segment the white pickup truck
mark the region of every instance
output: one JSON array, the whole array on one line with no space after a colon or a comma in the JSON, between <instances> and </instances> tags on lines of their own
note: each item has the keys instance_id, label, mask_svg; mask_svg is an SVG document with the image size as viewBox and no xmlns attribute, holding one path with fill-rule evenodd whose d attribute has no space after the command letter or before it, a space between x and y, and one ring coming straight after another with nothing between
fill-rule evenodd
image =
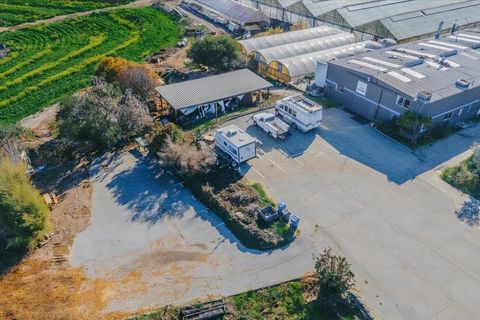
<instances>
[{"instance_id":1,"label":"white pickup truck","mask_svg":"<svg viewBox=\"0 0 480 320\"><path fill-rule=\"evenodd\" d=\"M260 127L266 132L267 132L270 137L281 139L285 138L290 128L291 127L273 114L262 112L263 113L258 113L253 116L253 124Z\"/></svg>"}]
</instances>

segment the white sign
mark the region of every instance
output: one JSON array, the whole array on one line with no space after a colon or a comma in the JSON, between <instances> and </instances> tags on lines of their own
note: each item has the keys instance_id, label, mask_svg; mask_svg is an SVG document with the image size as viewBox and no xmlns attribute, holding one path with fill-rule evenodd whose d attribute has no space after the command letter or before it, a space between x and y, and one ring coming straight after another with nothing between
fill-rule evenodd
<instances>
[{"instance_id":1,"label":"white sign","mask_svg":"<svg viewBox=\"0 0 480 320\"><path fill-rule=\"evenodd\" d=\"M357 93L363 95L361 96L366 96L368 85L368 84L361 81L358 81L356 91Z\"/></svg>"}]
</instances>

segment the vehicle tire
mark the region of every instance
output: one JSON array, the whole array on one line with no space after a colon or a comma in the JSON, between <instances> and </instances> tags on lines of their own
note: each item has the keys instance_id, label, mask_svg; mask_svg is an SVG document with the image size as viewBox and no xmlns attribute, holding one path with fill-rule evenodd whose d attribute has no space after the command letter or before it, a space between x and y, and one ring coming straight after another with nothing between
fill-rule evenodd
<instances>
[{"instance_id":1,"label":"vehicle tire","mask_svg":"<svg viewBox=\"0 0 480 320\"><path fill-rule=\"evenodd\" d=\"M232 160L231 165L233 169L234 167L234 169L238 167L238 163L236 161Z\"/></svg>"},{"instance_id":2,"label":"vehicle tire","mask_svg":"<svg viewBox=\"0 0 480 320\"><path fill-rule=\"evenodd\" d=\"M273 136L272 132L268 132L268 136L272 138L273 138Z\"/></svg>"}]
</instances>

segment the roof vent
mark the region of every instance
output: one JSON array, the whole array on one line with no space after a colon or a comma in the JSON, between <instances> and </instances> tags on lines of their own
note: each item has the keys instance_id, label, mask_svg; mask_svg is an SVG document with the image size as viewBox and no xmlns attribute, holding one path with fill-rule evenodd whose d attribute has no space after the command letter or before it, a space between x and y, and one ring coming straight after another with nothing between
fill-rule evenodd
<instances>
[{"instance_id":1,"label":"roof vent","mask_svg":"<svg viewBox=\"0 0 480 320\"><path fill-rule=\"evenodd\" d=\"M417 96L417 98L420 102L425 103L429 103L432 97L432 93L428 91L420 91Z\"/></svg>"},{"instance_id":2,"label":"roof vent","mask_svg":"<svg viewBox=\"0 0 480 320\"><path fill-rule=\"evenodd\" d=\"M421 59L418 59L410 61L406 61L404 64L404 66L409 67L411 67L423 64L424 63L424 59L423 58L419 58Z\"/></svg>"},{"instance_id":3,"label":"roof vent","mask_svg":"<svg viewBox=\"0 0 480 320\"><path fill-rule=\"evenodd\" d=\"M454 49L452 50L446 51L441 53L440 56L445 57L449 57L454 56L458 54L458 50Z\"/></svg>"},{"instance_id":4,"label":"roof vent","mask_svg":"<svg viewBox=\"0 0 480 320\"><path fill-rule=\"evenodd\" d=\"M228 129L227 134L228 137L234 136L237 132L235 129Z\"/></svg>"},{"instance_id":5,"label":"roof vent","mask_svg":"<svg viewBox=\"0 0 480 320\"><path fill-rule=\"evenodd\" d=\"M468 80L464 79L460 79L456 81L457 88L458 87L462 89L467 89L470 85L471 82Z\"/></svg>"}]
</instances>

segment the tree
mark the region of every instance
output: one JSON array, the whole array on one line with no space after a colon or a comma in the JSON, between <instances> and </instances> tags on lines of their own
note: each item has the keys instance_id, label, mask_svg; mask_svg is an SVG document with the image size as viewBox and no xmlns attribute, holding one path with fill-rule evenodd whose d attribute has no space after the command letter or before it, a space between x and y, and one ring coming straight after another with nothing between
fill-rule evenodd
<instances>
[{"instance_id":1,"label":"tree","mask_svg":"<svg viewBox=\"0 0 480 320\"><path fill-rule=\"evenodd\" d=\"M187 56L196 64L208 66L220 71L228 71L234 68L239 63L240 53L239 47L236 41L229 36L223 35L217 36L208 36L202 39L195 41L187 52Z\"/></svg>"},{"instance_id":2,"label":"tree","mask_svg":"<svg viewBox=\"0 0 480 320\"><path fill-rule=\"evenodd\" d=\"M150 66L130 61L120 58L109 57L102 60L97 67L96 76L103 78L110 83L118 83L123 91L130 90L135 95L143 101L146 101L150 95L154 93L154 88L162 83L161 79L155 71Z\"/></svg>"},{"instance_id":3,"label":"tree","mask_svg":"<svg viewBox=\"0 0 480 320\"><path fill-rule=\"evenodd\" d=\"M144 103L139 100L128 89L123 96L120 90L113 85L100 78L94 78L94 85L90 91L79 96L68 98L61 102L59 111L57 115L57 124L61 136L74 140L89 140L99 145L99 147L110 147L115 145L123 139L128 140L140 134L147 129L152 120Z\"/></svg>"},{"instance_id":4,"label":"tree","mask_svg":"<svg viewBox=\"0 0 480 320\"><path fill-rule=\"evenodd\" d=\"M400 134L411 141L412 143L416 144L421 137L431 128L432 124L431 118L424 117L414 112L408 111L403 114L396 120L396 124L400 130Z\"/></svg>"},{"instance_id":5,"label":"tree","mask_svg":"<svg viewBox=\"0 0 480 320\"><path fill-rule=\"evenodd\" d=\"M0 159L0 257L5 252L11 250L21 250L31 248L35 246L37 240L43 236L48 228L48 224L49 210L41 197L40 193L33 186L27 173L26 163L22 162L14 162L8 158L4 157Z\"/></svg>"},{"instance_id":6,"label":"tree","mask_svg":"<svg viewBox=\"0 0 480 320\"><path fill-rule=\"evenodd\" d=\"M350 266L345 257L334 255L331 248L326 248L319 257L315 257L315 272L319 282L320 292L320 299L328 303L335 303L345 295L345 293L353 287L355 282L354 277L354 273L351 271Z\"/></svg>"},{"instance_id":7,"label":"tree","mask_svg":"<svg viewBox=\"0 0 480 320\"><path fill-rule=\"evenodd\" d=\"M18 124L0 124L0 156L6 155L15 162L21 160L25 160L26 154L23 149L20 142L21 139L27 136L32 133Z\"/></svg>"}]
</instances>

